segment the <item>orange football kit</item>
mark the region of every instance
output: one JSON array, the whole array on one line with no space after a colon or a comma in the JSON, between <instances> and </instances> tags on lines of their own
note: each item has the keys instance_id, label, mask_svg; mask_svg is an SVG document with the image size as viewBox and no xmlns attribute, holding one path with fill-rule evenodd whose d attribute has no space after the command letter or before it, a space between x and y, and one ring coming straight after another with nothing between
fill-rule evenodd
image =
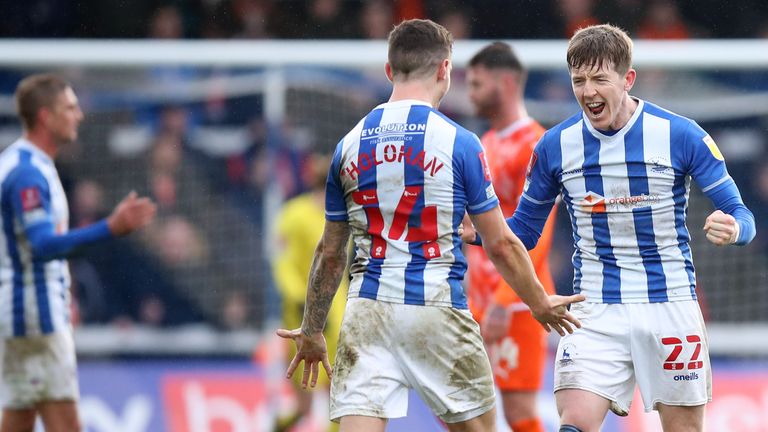
<instances>
[{"instance_id":1,"label":"orange football kit","mask_svg":"<svg viewBox=\"0 0 768 432\"><path fill-rule=\"evenodd\" d=\"M481 323L488 306L495 303L506 307L511 313L510 325L506 337L488 346L488 353L492 364L497 385L503 391L535 391L541 388L547 349L546 344L546 332L515 293L503 280L481 247L469 247L466 254L469 263L468 280L468 293L469 307L477 321ZM516 208L523 191L527 168L534 148L545 129L531 118L524 118L500 131L490 130L481 139L489 166L493 182L504 216L509 218ZM551 247L556 209L554 206L535 249L529 251L537 276L548 293L554 293L554 283L549 269L548 256Z\"/></svg>"}]
</instances>

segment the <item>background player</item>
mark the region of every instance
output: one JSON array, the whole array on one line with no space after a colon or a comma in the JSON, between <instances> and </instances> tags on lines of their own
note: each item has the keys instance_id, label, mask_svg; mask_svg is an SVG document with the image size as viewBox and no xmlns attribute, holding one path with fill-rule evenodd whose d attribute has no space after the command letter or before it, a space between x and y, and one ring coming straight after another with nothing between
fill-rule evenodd
<instances>
[{"instance_id":1,"label":"background player","mask_svg":"<svg viewBox=\"0 0 768 432\"><path fill-rule=\"evenodd\" d=\"M390 100L371 111L338 145L329 174L326 192L326 227L314 257L302 329L277 331L279 335L296 340L298 351L288 370L289 377L301 361L305 361L303 383L315 384L320 363L330 372L322 330L346 263L345 245L352 232L356 252L331 389L331 419L340 419L342 430L384 431L387 419L406 415L408 387L413 387L451 430L495 430L495 416L492 374L477 325L468 311L461 281L466 268L457 229L468 210L477 229L489 239L485 246L492 260L543 324L563 334L572 330L573 321L564 306L583 297L547 296L535 277L527 252L503 222L478 138L435 110L450 86L452 37L444 28L428 20L408 20L397 26L390 35L387 77L394 83Z\"/></svg>"},{"instance_id":2,"label":"background player","mask_svg":"<svg viewBox=\"0 0 768 432\"><path fill-rule=\"evenodd\" d=\"M505 419L515 432L543 432L543 425L538 417L536 404L537 392L541 387L547 351L546 333L514 291L507 286L481 248L469 248L467 252L468 268L468 296L470 309L481 326L481 332L487 345L496 383L501 391ZM512 216L522 194L526 171L533 149L544 132L544 128L528 116L523 100L527 72L509 45L496 41L482 49L470 59L467 71L467 82L470 99L478 115L487 120L491 128L481 138L502 212L507 217ZM551 247L555 213L554 208L537 245L530 253L537 276L548 293L554 293L554 284L549 269L548 255Z\"/></svg>"},{"instance_id":3,"label":"background player","mask_svg":"<svg viewBox=\"0 0 768 432\"><path fill-rule=\"evenodd\" d=\"M0 244L0 326L3 338L2 383L0 390L3 406L3 413L0 428L2 432L32 431L38 412L47 432L73 432L81 429L76 402L79 396L75 355L70 318L70 278L65 256L81 245L127 234L150 223L156 211L154 204L146 198L139 198L132 192L118 204L108 217L90 226L68 231L68 204L53 161L61 147L75 141L83 114L71 85L55 75L31 75L21 81L16 90L17 111L24 128L24 135L0 154L0 204L3 226Z\"/></svg>"},{"instance_id":4,"label":"background player","mask_svg":"<svg viewBox=\"0 0 768 432\"><path fill-rule=\"evenodd\" d=\"M316 152L311 154L305 167L306 182L310 187L309 191L286 202L275 219L280 251L275 259L273 270L275 281L282 298L283 324L286 328L296 328L300 326L305 303L309 275L315 248L322 235L325 219L324 214L325 182L330 164L330 156ZM330 363L334 362L337 342L346 300L347 278L342 278L340 292L330 308L324 334L327 344ZM303 388L301 384L301 376L297 374L293 380L298 399L297 411L293 418L279 420L279 430L288 430L311 412L314 391ZM329 381L326 375L321 375L317 381L323 388L327 388ZM291 344L289 360L296 355L295 345Z\"/></svg>"},{"instance_id":5,"label":"background player","mask_svg":"<svg viewBox=\"0 0 768 432\"><path fill-rule=\"evenodd\" d=\"M574 230L574 290L586 295L587 302L574 305L571 311L585 323L582 329L561 339L555 366L555 395L563 431L598 431L609 409L626 416L637 382L647 411L658 409L664 431L703 431L704 407L711 398L711 371L703 319L696 298L695 279L686 220L690 179L695 180L717 209L707 217L704 227L707 239L716 245L747 244L755 235L754 217L744 205L736 185L727 172L724 159L713 139L696 122L629 95L637 76L632 63L632 41L621 29L606 24L579 30L569 41L567 60L574 93L582 111L549 130L535 149L523 198L509 224L529 248L535 245L555 198L562 192Z\"/></svg>"}]
</instances>

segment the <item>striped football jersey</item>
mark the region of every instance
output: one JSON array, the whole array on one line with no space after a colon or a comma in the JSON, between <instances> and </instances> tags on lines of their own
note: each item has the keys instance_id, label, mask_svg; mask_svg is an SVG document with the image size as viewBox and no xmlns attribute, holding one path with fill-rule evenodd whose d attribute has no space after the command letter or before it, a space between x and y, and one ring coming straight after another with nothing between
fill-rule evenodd
<instances>
[{"instance_id":1,"label":"striped football jersey","mask_svg":"<svg viewBox=\"0 0 768 432\"><path fill-rule=\"evenodd\" d=\"M465 213L478 214L494 209L498 204L481 144L477 136L458 125L424 102L411 100L380 104L338 143L329 173L326 190L326 219L332 221L347 221L351 227L355 250L350 276L349 297L361 297L398 303L452 307L466 309L467 301L461 282L467 269L457 229Z\"/></svg>"},{"instance_id":2,"label":"striped football jersey","mask_svg":"<svg viewBox=\"0 0 768 432\"><path fill-rule=\"evenodd\" d=\"M31 246L25 235L25 230L41 223L51 223L59 234L67 232L69 215L67 200L54 163L47 154L24 139L19 139L0 154L0 204L3 226L0 232L0 330L5 337L16 337L46 334L69 329L70 275L65 259L46 260L33 258Z\"/></svg>"},{"instance_id":3,"label":"striped football jersey","mask_svg":"<svg viewBox=\"0 0 768 432\"><path fill-rule=\"evenodd\" d=\"M549 130L538 144L530 163L528 178L516 217L522 222L525 214L543 213L538 207L548 208L561 192L571 219L575 252L572 259L574 270L574 291L584 293L589 301L610 303L660 302L695 299L695 273L689 244L690 236L685 223L691 179L709 196L731 186L740 204L741 199L727 171L723 158L711 137L693 121L641 100L626 126L612 134L596 130L581 112Z\"/></svg>"}]
</instances>

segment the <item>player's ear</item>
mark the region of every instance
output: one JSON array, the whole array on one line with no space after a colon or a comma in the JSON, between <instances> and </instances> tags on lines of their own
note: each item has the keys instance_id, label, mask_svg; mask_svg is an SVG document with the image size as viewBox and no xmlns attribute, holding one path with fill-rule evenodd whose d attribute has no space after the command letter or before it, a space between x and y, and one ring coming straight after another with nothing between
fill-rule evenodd
<instances>
[{"instance_id":1,"label":"player's ear","mask_svg":"<svg viewBox=\"0 0 768 432\"><path fill-rule=\"evenodd\" d=\"M389 63L387 63L389 62L385 63L385 72L387 79L391 82L393 82L393 76L391 67Z\"/></svg>"},{"instance_id":2,"label":"player's ear","mask_svg":"<svg viewBox=\"0 0 768 432\"><path fill-rule=\"evenodd\" d=\"M451 71L451 63L450 59L444 59L440 64L438 68L437 75L438 80L443 80L448 79Z\"/></svg>"},{"instance_id":3,"label":"player's ear","mask_svg":"<svg viewBox=\"0 0 768 432\"><path fill-rule=\"evenodd\" d=\"M630 68L625 75L624 80L624 90L628 92L630 91L634 84L636 79L636 72L634 69Z\"/></svg>"}]
</instances>

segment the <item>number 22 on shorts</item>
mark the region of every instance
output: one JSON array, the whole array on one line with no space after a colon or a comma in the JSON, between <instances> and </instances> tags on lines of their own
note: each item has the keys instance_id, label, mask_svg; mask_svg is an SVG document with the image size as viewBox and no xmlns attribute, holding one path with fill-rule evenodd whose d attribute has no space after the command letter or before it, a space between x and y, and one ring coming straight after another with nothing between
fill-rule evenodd
<instances>
[{"instance_id":1,"label":"number 22 on shorts","mask_svg":"<svg viewBox=\"0 0 768 432\"><path fill-rule=\"evenodd\" d=\"M684 343L679 337L665 337L661 339L663 345L673 346L672 351L666 359L663 365L664 370L681 370L685 368L686 364L682 361L678 361L679 357L683 350ZM701 369L703 366L703 361L698 360L702 349L701 338L697 335L688 335L684 338L688 344L695 344L689 361L686 368L690 370L697 369Z\"/></svg>"},{"instance_id":2,"label":"number 22 on shorts","mask_svg":"<svg viewBox=\"0 0 768 432\"><path fill-rule=\"evenodd\" d=\"M436 241L438 237L437 224L437 206L424 206L420 213L420 226L413 226L411 217L419 197L423 191L423 185L406 186L396 208L392 224L389 229L388 238L394 240L399 240L405 231L407 226L408 230L404 241L413 242L423 242L422 249L424 257L428 260L441 256L440 250ZM371 257L382 259L386 256L387 243L382 236L385 224L379 206L378 194L375 189L352 192L354 202L362 206L366 214L368 225L368 233L372 236Z\"/></svg>"}]
</instances>

